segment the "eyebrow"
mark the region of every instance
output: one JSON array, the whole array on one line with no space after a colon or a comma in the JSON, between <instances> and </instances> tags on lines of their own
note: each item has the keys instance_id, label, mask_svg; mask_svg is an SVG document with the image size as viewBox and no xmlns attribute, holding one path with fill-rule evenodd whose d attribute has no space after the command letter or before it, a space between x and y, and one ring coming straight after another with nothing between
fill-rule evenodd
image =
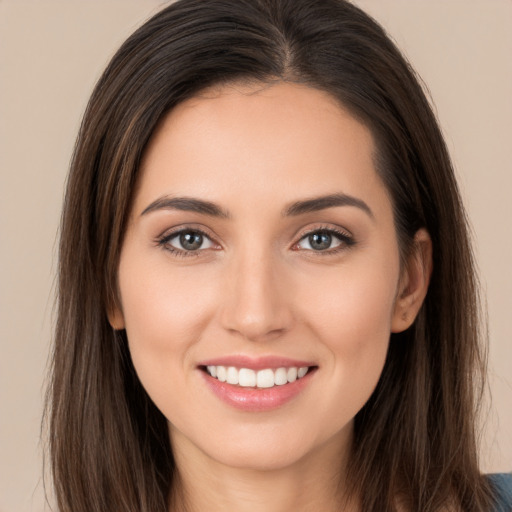
<instances>
[{"instance_id":1,"label":"eyebrow","mask_svg":"<svg viewBox=\"0 0 512 512\"><path fill-rule=\"evenodd\" d=\"M199 199L187 197L171 197L165 196L156 200L146 207L141 214L141 216L157 210L168 209L194 212L214 217L223 218L229 218L231 217L229 213L214 203Z\"/></svg>"},{"instance_id":2,"label":"eyebrow","mask_svg":"<svg viewBox=\"0 0 512 512\"><path fill-rule=\"evenodd\" d=\"M373 213L369 206L361 199L342 193L337 193L294 202L286 207L282 215L285 216L295 216L334 207L338 207L349 206L358 208L365 212L370 218L374 219Z\"/></svg>"},{"instance_id":3,"label":"eyebrow","mask_svg":"<svg viewBox=\"0 0 512 512\"><path fill-rule=\"evenodd\" d=\"M296 216L334 207L338 207L349 206L358 208L365 212L370 218L374 218L373 212L367 204L361 199L342 193L337 193L294 202L287 206L282 212L282 217ZM188 197L173 197L165 196L155 200L141 212L141 216L157 210L168 209L194 212L214 217L227 219L231 218L231 214L216 204L212 202L200 199Z\"/></svg>"}]
</instances>

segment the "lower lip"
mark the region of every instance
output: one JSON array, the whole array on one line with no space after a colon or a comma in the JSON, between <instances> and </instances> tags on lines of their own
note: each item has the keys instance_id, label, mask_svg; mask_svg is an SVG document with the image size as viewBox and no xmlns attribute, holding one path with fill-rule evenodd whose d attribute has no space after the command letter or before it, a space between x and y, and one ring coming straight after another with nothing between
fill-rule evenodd
<instances>
[{"instance_id":1,"label":"lower lip","mask_svg":"<svg viewBox=\"0 0 512 512\"><path fill-rule=\"evenodd\" d=\"M289 402L299 394L310 382L315 370L311 369L305 376L290 383L283 385L276 385L271 388L255 388L243 387L222 382L201 370L206 383L216 396L229 405L241 410L253 412L267 411L278 408Z\"/></svg>"}]
</instances>

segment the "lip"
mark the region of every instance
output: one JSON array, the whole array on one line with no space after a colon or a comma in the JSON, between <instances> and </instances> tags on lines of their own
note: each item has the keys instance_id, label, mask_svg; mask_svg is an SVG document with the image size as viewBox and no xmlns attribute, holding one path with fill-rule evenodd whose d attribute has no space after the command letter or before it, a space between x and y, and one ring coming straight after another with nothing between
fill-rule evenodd
<instances>
[{"instance_id":1,"label":"lip","mask_svg":"<svg viewBox=\"0 0 512 512\"><path fill-rule=\"evenodd\" d=\"M270 368L276 369L282 367L288 368L291 367L307 367L317 366L314 362L310 361L299 360L278 356L262 356L257 358L243 355L233 355L206 360L199 363L197 367L216 366L232 366L238 368L246 368L256 370L260 370Z\"/></svg>"},{"instance_id":2,"label":"lip","mask_svg":"<svg viewBox=\"0 0 512 512\"><path fill-rule=\"evenodd\" d=\"M279 408L294 399L311 383L318 367L310 361L304 361L281 357L269 356L254 358L243 356L230 356L203 361L198 367L206 385L220 400L232 407L247 412L258 412L269 411ZM276 369L282 367L313 367L305 376L291 383L270 388L257 388L243 387L222 382L206 373L205 366L233 366L239 368L246 368L257 370L269 368Z\"/></svg>"}]
</instances>

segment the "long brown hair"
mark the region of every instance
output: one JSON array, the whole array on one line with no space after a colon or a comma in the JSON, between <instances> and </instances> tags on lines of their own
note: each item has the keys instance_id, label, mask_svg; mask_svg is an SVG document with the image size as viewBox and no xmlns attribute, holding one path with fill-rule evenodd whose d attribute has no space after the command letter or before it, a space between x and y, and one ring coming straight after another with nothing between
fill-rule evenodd
<instances>
[{"instance_id":1,"label":"long brown hair","mask_svg":"<svg viewBox=\"0 0 512 512\"><path fill-rule=\"evenodd\" d=\"M116 274L122 240L141 157L157 124L174 106L212 85L238 81L285 81L301 83L328 92L371 129L377 145L376 167L391 196L402 255L406 254L419 227L426 227L433 241L433 273L428 294L414 325L404 333L392 334L385 369L371 398L356 417L354 446L349 471L351 490L362 495L364 511L394 511L398 498L411 511L434 512L449 503L465 511L484 511L491 500L488 485L478 471L475 423L485 365L480 340L476 278L465 216L446 147L434 116L415 74L377 22L345 0L178 0L150 19L123 44L98 82L86 110L71 165L61 227L57 318L51 384L48 393L49 445L55 490L60 512L166 512L174 468L166 420L146 394L132 366L124 331L115 332L109 324L106 311L116 303Z\"/></svg>"}]
</instances>

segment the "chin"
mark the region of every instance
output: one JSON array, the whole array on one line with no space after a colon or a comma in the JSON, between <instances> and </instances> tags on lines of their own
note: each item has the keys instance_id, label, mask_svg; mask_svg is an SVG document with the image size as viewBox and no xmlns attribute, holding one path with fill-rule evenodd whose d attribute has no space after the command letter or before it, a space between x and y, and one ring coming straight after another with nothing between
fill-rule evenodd
<instances>
[{"instance_id":1,"label":"chin","mask_svg":"<svg viewBox=\"0 0 512 512\"><path fill-rule=\"evenodd\" d=\"M282 447L277 449L269 447L262 448L259 443L254 445L236 446L225 450L221 450L210 455L223 465L241 470L252 471L277 471L291 467L300 463L306 456L305 451L286 447Z\"/></svg>"},{"instance_id":2,"label":"chin","mask_svg":"<svg viewBox=\"0 0 512 512\"><path fill-rule=\"evenodd\" d=\"M352 422L337 430L312 431L306 428L300 429L276 424L260 426L252 425L234 429L223 429L223 431L198 433L196 439L187 439L211 460L231 468L250 471L277 471L312 463L316 457L325 461L325 454L340 451L340 457L351 439Z\"/></svg>"}]
</instances>

